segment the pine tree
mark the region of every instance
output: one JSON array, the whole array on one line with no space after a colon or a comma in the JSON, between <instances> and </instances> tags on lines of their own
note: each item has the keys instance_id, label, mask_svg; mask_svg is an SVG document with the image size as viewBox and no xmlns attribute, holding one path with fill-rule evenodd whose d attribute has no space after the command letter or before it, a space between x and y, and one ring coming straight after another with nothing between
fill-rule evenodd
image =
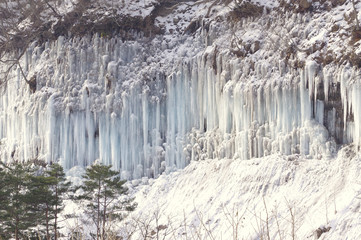
<instances>
[{"instance_id":1,"label":"pine tree","mask_svg":"<svg viewBox=\"0 0 361 240\"><path fill-rule=\"evenodd\" d=\"M107 166L100 164L97 164L90 166L86 169L86 174L82 177L85 178L83 189L85 193L78 198L87 201L87 213L94 221L96 228L96 239L106 239L106 223L113 221L111 220L122 218L122 212L134 210L136 204L132 204L132 200L127 200L120 202L119 197L126 194L128 190L124 185L125 181L122 181L119 176L119 172L111 170L111 166Z\"/></svg>"},{"instance_id":2,"label":"pine tree","mask_svg":"<svg viewBox=\"0 0 361 240\"><path fill-rule=\"evenodd\" d=\"M14 163L7 165L0 163L2 167L1 188L0 198L1 202L0 207L0 224L2 237L5 239L15 238L16 240L25 238L25 231L32 227L37 226L41 218L37 209L37 205L31 185L31 175L34 169L30 168L29 166L17 163Z\"/></svg>"},{"instance_id":3,"label":"pine tree","mask_svg":"<svg viewBox=\"0 0 361 240\"><path fill-rule=\"evenodd\" d=\"M0 165L0 239L5 239L5 234L3 230L4 228L5 221L4 221L7 214L6 215L6 210L5 206L9 205L8 204L8 197L9 191L8 193L6 185L7 177L7 173L4 169L2 165Z\"/></svg>"},{"instance_id":4,"label":"pine tree","mask_svg":"<svg viewBox=\"0 0 361 240\"><path fill-rule=\"evenodd\" d=\"M66 181L65 173L62 166L57 163L50 165L50 169L46 172L45 176L49 179L48 186L51 192L51 196L48 202L46 212L46 217L47 221L46 227L47 235L47 239L50 239L49 226L50 220L53 220L54 239L57 240L58 234L57 235L58 227L58 214L62 211L64 207L63 202L63 195L68 192L70 188L71 182Z\"/></svg>"},{"instance_id":5,"label":"pine tree","mask_svg":"<svg viewBox=\"0 0 361 240\"><path fill-rule=\"evenodd\" d=\"M63 168L58 164L52 164L46 171L39 175L31 177L31 190L33 202L36 203L36 207L37 211L41 214L39 225L44 226L45 230L45 235L47 240L53 239L57 240L58 236L58 214L64 209L63 202L63 196L69 189L71 183L66 181L65 174Z\"/></svg>"},{"instance_id":6,"label":"pine tree","mask_svg":"<svg viewBox=\"0 0 361 240\"><path fill-rule=\"evenodd\" d=\"M30 176L31 180L29 184L29 188L34 209L37 213L37 219L38 227L44 227L46 230L42 229L41 233L38 232L37 235L42 235L46 235L46 240L50 240L49 230L48 228L49 222L52 218L49 218L49 209L55 204L53 199L53 195L49 187L49 185L53 184L54 180L51 178L44 176L44 173L39 174L41 175Z\"/></svg>"}]
</instances>

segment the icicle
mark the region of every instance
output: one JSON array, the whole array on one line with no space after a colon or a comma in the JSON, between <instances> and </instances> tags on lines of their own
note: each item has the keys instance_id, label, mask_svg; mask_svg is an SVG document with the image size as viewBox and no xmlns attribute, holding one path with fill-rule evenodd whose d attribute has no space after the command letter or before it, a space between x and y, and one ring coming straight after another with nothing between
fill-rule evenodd
<instances>
[{"instance_id":1,"label":"icicle","mask_svg":"<svg viewBox=\"0 0 361 240\"><path fill-rule=\"evenodd\" d=\"M37 156L48 161L56 161L60 159L66 170L76 165L86 166L97 159L121 171L124 178L155 177L165 171L184 167L192 160L220 157L248 159L252 157L260 157L275 153L317 155L324 150L320 146L326 142L327 130L322 126L325 121L331 134L336 134L336 109L324 111L327 106L318 96L320 90L316 88L323 80L325 101L329 101L330 88L333 81L341 83L341 96L344 113L343 119L347 137L359 145L361 133L360 89L354 85L350 88L346 69L336 70L340 78L333 80L330 74L318 75L318 64L313 61L307 63L305 69L297 71L288 70L284 61L268 62L264 61L256 62L254 70L250 59L232 59L229 53L219 53L214 59L209 57L215 47L209 46L204 53L174 64L173 72L162 73L157 66L153 65L155 56L149 56L142 42L125 42L105 39L95 36L70 40L63 37L46 47L43 53L36 47L21 62L28 67L48 68L39 74L39 85L42 90L30 95L18 68L13 74L16 80L0 99L0 134L2 139L8 138L0 156L8 159L12 152L22 160L28 160ZM207 42L211 43L216 26L210 26ZM31 100L26 106L21 105L18 95ZM347 115L352 113L356 122L348 123ZM160 41L158 46L166 48L173 44ZM46 56L49 61L46 66L40 65Z\"/></svg>"}]
</instances>

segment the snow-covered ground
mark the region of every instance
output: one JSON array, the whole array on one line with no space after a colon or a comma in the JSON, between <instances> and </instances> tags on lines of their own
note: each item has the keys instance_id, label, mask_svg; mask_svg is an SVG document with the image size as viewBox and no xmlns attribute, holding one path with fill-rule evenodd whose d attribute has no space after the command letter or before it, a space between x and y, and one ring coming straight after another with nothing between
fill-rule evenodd
<instances>
[{"instance_id":1,"label":"snow-covered ground","mask_svg":"<svg viewBox=\"0 0 361 240\"><path fill-rule=\"evenodd\" d=\"M248 160L234 159L212 159L191 162L186 168L167 174L163 174L155 180L145 177L128 182L129 194L139 206L122 222L110 224L108 229L127 239L139 240L150 239L222 239L319 239L330 239L334 240L345 239L360 239L361 215L361 157L352 146L344 146L335 157L324 159L315 159L297 155L286 156L278 154ZM87 239L88 233L95 230L91 222L83 223L87 218L82 212L81 207L71 201L66 201L66 207L61 216L61 233L68 237L78 231ZM84 172L83 168L75 167L66 174L76 185L81 183L80 177ZM69 214L75 214L76 218L69 217Z\"/></svg>"},{"instance_id":2,"label":"snow-covered ground","mask_svg":"<svg viewBox=\"0 0 361 240\"><path fill-rule=\"evenodd\" d=\"M273 239L315 239L316 229L331 227L328 232L323 233L320 239L360 239L361 217L360 205L361 195L361 160L359 154L354 153L353 148L345 147L338 153L337 157L330 159L308 159L298 155L285 156L279 155L273 155L249 160L217 159L193 162L184 169L162 176L157 179L139 181L140 186L131 188L139 207L132 215L136 219L151 219L152 231L156 228L155 215L161 215L158 225L164 225L169 227L159 233L163 236L171 228L175 229L174 235L169 233L167 239L267 239L267 234ZM237 232L238 238L234 237Z\"/></svg>"}]
</instances>

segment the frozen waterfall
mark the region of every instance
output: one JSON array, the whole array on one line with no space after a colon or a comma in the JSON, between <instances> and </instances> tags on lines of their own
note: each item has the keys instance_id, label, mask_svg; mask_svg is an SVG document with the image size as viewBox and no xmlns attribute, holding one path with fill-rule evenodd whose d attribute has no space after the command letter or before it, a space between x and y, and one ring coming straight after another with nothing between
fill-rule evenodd
<instances>
[{"instance_id":1,"label":"frozen waterfall","mask_svg":"<svg viewBox=\"0 0 361 240\"><path fill-rule=\"evenodd\" d=\"M353 79L354 69L347 67L322 69L314 62L308 62L303 70L287 69L283 61L253 63L234 58L229 51L217 52L214 46L210 46L191 57L185 57L171 63L155 61L147 45L136 41L123 42L118 38L107 39L96 36L70 39L62 37L56 41L39 46L30 46L21 63L28 77L36 76L37 88L36 93L31 93L22 78L19 69L15 69L0 99L0 122L1 156L5 161L43 159L48 162L60 161L67 170L76 165L87 166L97 159L120 170L124 178L154 177L163 172L185 167L190 161L208 158L234 158L247 159L276 153L317 156L330 156L336 144L354 142L356 146L361 146L361 88L358 82L346 87ZM160 40L153 48L166 50L168 46Z\"/></svg>"}]
</instances>

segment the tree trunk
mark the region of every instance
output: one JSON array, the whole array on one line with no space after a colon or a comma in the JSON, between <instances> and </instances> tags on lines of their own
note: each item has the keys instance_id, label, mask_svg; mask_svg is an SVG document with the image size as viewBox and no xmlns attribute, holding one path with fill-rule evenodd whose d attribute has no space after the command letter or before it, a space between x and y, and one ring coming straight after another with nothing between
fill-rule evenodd
<instances>
[{"instance_id":1,"label":"tree trunk","mask_svg":"<svg viewBox=\"0 0 361 240\"><path fill-rule=\"evenodd\" d=\"M97 227L96 225L97 229L97 240L101 239L99 238L100 232L100 198L101 186L100 179L98 183L98 188L97 203Z\"/></svg>"},{"instance_id":2,"label":"tree trunk","mask_svg":"<svg viewBox=\"0 0 361 240\"><path fill-rule=\"evenodd\" d=\"M19 236L18 231L19 233L19 229L18 229L20 221L19 219L19 215L17 207L16 207L15 212L15 239L18 240L19 240ZM18 183L16 186L16 193L15 193L17 198L19 197L20 191L20 187ZM20 206L18 205L18 200L19 199L15 200L16 202L15 206ZM18 174L17 177L19 177Z\"/></svg>"},{"instance_id":3,"label":"tree trunk","mask_svg":"<svg viewBox=\"0 0 361 240\"><path fill-rule=\"evenodd\" d=\"M358 31L360 27L359 24L358 17L358 13L356 7L355 0L352 0L352 3L355 17L356 25L356 30Z\"/></svg>"},{"instance_id":4,"label":"tree trunk","mask_svg":"<svg viewBox=\"0 0 361 240\"><path fill-rule=\"evenodd\" d=\"M58 205L58 187L56 184L55 189L55 196L56 202L55 206L54 221L54 240L57 240L57 221ZM56 173L56 175L56 180L58 177Z\"/></svg>"},{"instance_id":5,"label":"tree trunk","mask_svg":"<svg viewBox=\"0 0 361 240\"><path fill-rule=\"evenodd\" d=\"M49 206L47 202L46 204L46 239L49 240L50 240L49 229L49 215L48 217L49 210Z\"/></svg>"},{"instance_id":6,"label":"tree trunk","mask_svg":"<svg viewBox=\"0 0 361 240\"><path fill-rule=\"evenodd\" d=\"M107 202L107 198L105 194L104 195L104 204L103 219L103 225L102 229L103 227L102 232L103 237L105 240L105 228L106 218ZM106 188L103 190L106 191Z\"/></svg>"},{"instance_id":7,"label":"tree trunk","mask_svg":"<svg viewBox=\"0 0 361 240\"><path fill-rule=\"evenodd\" d=\"M19 240L18 231L19 220L17 216L16 218L15 229L15 239L18 240Z\"/></svg>"}]
</instances>

